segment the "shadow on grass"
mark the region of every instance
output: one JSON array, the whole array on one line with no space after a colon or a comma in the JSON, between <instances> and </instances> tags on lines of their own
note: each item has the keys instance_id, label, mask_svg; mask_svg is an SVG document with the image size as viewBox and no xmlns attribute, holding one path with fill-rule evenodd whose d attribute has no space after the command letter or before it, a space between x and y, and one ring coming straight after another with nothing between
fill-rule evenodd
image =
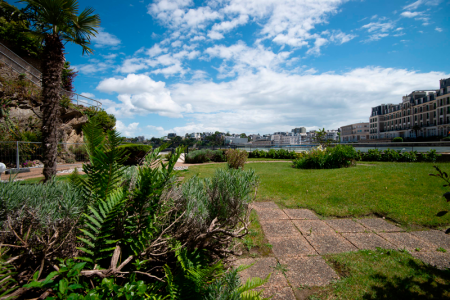
<instances>
[{"instance_id":1,"label":"shadow on grass","mask_svg":"<svg viewBox=\"0 0 450 300\"><path fill-rule=\"evenodd\" d=\"M372 280L376 281L379 284L370 287L370 292L363 295L362 299L450 299L450 286L448 282L450 281L450 270L441 270L429 265L418 263L412 259L409 259L406 264L408 267L415 270L415 276L406 277L401 277L395 276L390 278L380 273L370 276Z\"/></svg>"}]
</instances>

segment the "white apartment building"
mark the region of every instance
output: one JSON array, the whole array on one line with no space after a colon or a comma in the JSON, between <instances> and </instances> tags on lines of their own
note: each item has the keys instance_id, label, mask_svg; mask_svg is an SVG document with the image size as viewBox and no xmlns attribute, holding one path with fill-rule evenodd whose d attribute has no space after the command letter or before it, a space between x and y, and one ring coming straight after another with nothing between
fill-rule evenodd
<instances>
[{"instance_id":1,"label":"white apartment building","mask_svg":"<svg viewBox=\"0 0 450 300\"><path fill-rule=\"evenodd\" d=\"M423 137L442 136L444 137L450 135L450 78L440 80L440 90L419 90L411 92L410 94L402 97L402 103L396 105L392 104L383 104L372 108L372 112L370 118L370 139L391 139L395 137L412 138Z\"/></svg>"},{"instance_id":2,"label":"white apartment building","mask_svg":"<svg viewBox=\"0 0 450 300\"><path fill-rule=\"evenodd\" d=\"M271 136L271 138L272 144L277 146L277 145L281 146L286 145L297 145L301 144L301 139L300 135L294 134L289 134L291 133L283 135L284 134L275 134Z\"/></svg>"},{"instance_id":3,"label":"white apartment building","mask_svg":"<svg viewBox=\"0 0 450 300\"><path fill-rule=\"evenodd\" d=\"M188 136L192 139L196 139L197 140L201 139L201 133L192 133Z\"/></svg>"},{"instance_id":4,"label":"white apartment building","mask_svg":"<svg viewBox=\"0 0 450 300\"><path fill-rule=\"evenodd\" d=\"M227 136L225 138L225 145L243 145L247 143L248 143L248 138L233 137Z\"/></svg>"}]
</instances>

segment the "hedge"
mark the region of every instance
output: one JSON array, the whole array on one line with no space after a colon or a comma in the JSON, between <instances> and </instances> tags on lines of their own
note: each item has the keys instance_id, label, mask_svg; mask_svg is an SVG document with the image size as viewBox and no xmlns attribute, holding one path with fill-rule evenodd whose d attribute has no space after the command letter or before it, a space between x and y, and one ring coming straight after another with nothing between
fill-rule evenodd
<instances>
[{"instance_id":1,"label":"hedge","mask_svg":"<svg viewBox=\"0 0 450 300\"><path fill-rule=\"evenodd\" d=\"M127 159L124 163L124 165L138 165L140 162L145 156L152 148L152 146L140 144L125 144L118 147L119 148L125 148L127 151L128 158Z\"/></svg>"}]
</instances>

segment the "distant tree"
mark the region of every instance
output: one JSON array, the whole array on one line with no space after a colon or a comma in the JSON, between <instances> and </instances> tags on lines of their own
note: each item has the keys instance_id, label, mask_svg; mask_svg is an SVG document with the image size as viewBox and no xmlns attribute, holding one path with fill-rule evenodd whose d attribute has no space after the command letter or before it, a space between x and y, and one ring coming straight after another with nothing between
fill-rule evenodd
<instances>
[{"instance_id":1,"label":"distant tree","mask_svg":"<svg viewBox=\"0 0 450 300\"><path fill-rule=\"evenodd\" d=\"M417 124L416 124L412 127L412 131L413 129L415 133L416 139L418 138L418 131L422 130L421 129L421 127Z\"/></svg>"},{"instance_id":2,"label":"distant tree","mask_svg":"<svg viewBox=\"0 0 450 300\"><path fill-rule=\"evenodd\" d=\"M240 136L240 138L245 138L248 136L244 133L241 133Z\"/></svg>"}]
</instances>

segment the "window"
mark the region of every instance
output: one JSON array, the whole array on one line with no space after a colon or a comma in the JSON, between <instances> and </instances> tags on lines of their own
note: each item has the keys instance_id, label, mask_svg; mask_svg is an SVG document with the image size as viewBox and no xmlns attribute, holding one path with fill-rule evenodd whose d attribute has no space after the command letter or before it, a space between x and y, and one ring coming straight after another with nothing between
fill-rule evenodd
<instances>
[{"instance_id":1,"label":"window","mask_svg":"<svg viewBox=\"0 0 450 300\"><path fill-rule=\"evenodd\" d=\"M429 110L429 106L427 104L426 108L427 112Z\"/></svg>"},{"instance_id":2,"label":"window","mask_svg":"<svg viewBox=\"0 0 450 300\"><path fill-rule=\"evenodd\" d=\"M427 113L427 119L429 119L429 113Z\"/></svg>"},{"instance_id":3,"label":"window","mask_svg":"<svg viewBox=\"0 0 450 300\"><path fill-rule=\"evenodd\" d=\"M450 104L450 97L447 97L447 105Z\"/></svg>"},{"instance_id":4,"label":"window","mask_svg":"<svg viewBox=\"0 0 450 300\"><path fill-rule=\"evenodd\" d=\"M434 104L434 109L436 109L436 101Z\"/></svg>"},{"instance_id":5,"label":"window","mask_svg":"<svg viewBox=\"0 0 450 300\"><path fill-rule=\"evenodd\" d=\"M417 113L417 108L414 109L415 113Z\"/></svg>"},{"instance_id":6,"label":"window","mask_svg":"<svg viewBox=\"0 0 450 300\"><path fill-rule=\"evenodd\" d=\"M440 99L440 106L444 105L443 104L443 99Z\"/></svg>"},{"instance_id":7,"label":"window","mask_svg":"<svg viewBox=\"0 0 450 300\"><path fill-rule=\"evenodd\" d=\"M423 119L423 115L421 113L420 118L421 121Z\"/></svg>"},{"instance_id":8,"label":"window","mask_svg":"<svg viewBox=\"0 0 450 300\"><path fill-rule=\"evenodd\" d=\"M440 111L440 115L443 115L443 108L441 108Z\"/></svg>"},{"instance_id":9,"label":"window","mask_svg":"<svg viewBox=\"0 0 450 300\"><path fill-rule=\"evenodd\" d=\"M436 111L434 111L434 117L436 117Z\"/></svg>"}]
</instances>

